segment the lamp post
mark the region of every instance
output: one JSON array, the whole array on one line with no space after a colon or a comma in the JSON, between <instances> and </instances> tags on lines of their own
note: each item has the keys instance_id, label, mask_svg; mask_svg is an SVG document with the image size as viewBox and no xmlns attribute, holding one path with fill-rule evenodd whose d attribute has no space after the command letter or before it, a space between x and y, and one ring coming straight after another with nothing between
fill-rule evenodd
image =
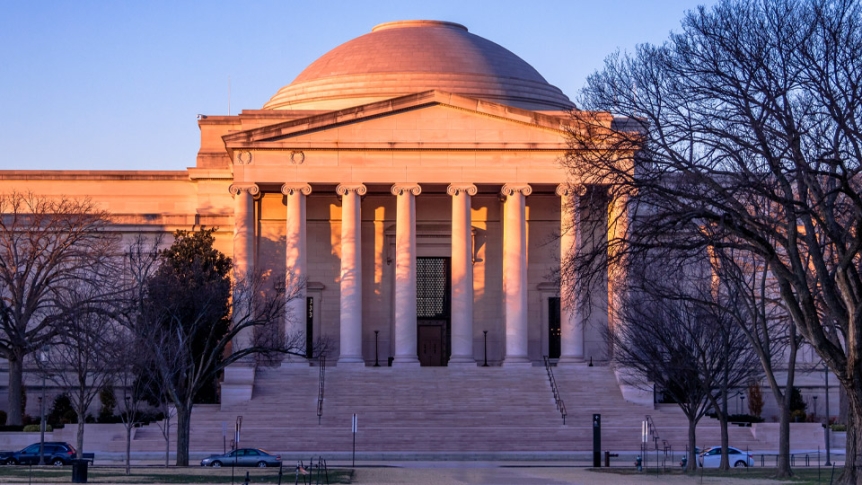
<instances>
[{"instance_id":1,"label":"lamp post","mask_svg":"<svg viewBox=\"0 0 862 485\"><path fill-rule=\"evenodd\" d=\"M818 396L814 395L816 396L813 396L814 404L814 416L817 416L817 404Z\"/></svg>"},{"instance_id":2,"label":"lamp post","mask_svg":"<svg viewBox=\"0 0 862 485\"><path fill-rule=\"evenodd\" d=\"M44 454L45 433L46 429L45 416L45 403L46 381L46 374L44 370L44 366L48 361L47 347L44 347L40 352L39 359L43 366L42 379L42 389L41 391L42 395L40 399L40 441L39 456L40 454L38 465L45 465Z\"/></svg>"},{"instance_id":3,"label":"lamp post","mask_svg":"<svg viewBox=\"0 0 862 485\"><path fill-rule=\"evenodd\" d=\"M375 338L375 362L374 367L379 367L378 352L378 340L379 330L374 330Z\"/></svg>"},{"instance_id":4,"label":"lamp post","mask_svg":"<svg viewBox=\"0 0 862 485\"><path fill-rule=\"evenodd\" d=\"M483 330L484 338L484 360L483 367L488 367L487 354L487 336L488 332L487 330Z\"/></svg>"},{"instance_id":5,"label":"lamp post","mask_svg":"<svg viewBox=\"0 0 862 485\"><path fill-rule=\"evenodd\" d=\"M740 414L748 414L746 413L745 412L744 402L746 398L746 397L747 396L743 395L740 397L741 403L741 409Z\"/></svg>"}]
</instances>

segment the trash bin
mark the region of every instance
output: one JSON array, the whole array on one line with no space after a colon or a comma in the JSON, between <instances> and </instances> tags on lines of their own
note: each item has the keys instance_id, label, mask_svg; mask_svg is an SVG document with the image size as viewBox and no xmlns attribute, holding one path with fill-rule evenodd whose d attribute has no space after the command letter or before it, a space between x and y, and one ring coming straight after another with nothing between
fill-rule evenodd
<instances>
[{"instance_id":1,"label":"trash bin","mask_svg":"<svg viewBox=\"0 0 862 485\"><path fill-rule=\"evenodd\" d=\"M72 460L72 483L87 483L88 479L88 461L81 459Z\"/></svg>"}]
</instances>

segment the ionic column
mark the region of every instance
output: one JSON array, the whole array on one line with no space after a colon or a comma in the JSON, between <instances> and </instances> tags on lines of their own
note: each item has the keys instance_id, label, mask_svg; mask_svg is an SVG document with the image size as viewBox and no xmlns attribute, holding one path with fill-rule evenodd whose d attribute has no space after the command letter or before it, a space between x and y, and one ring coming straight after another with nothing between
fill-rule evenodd
<instances>
[{"instance_id":1,"label":"ionic column","mask_svg":"<svg viewBox=\"0 0 862 485\"><path fill-rule=\"evenodd\" d=\"M361 236L360 197L368 191L363 184L340 184L335 190L342 198L340 298L340 352L338 364L365 364L362 355L362 285L361 262Z\"/></svg>"},{"instance_id":2,"label":"ionic column","mask_svg":"<svg viewBox=\"0 0 862 485\"><path fill-rule=\"evenodd\" d=\"M254 196L260 192L259 187L252 183L235 183L228 188L234 199L234 224L233 247L234 278L238 288L242 288L247 280L254 276L254 231L255 225ZM252 397L255 370L253 359L247 358L230 365L225 369L221 389L221 400L223 406L249 401ZM233 312L234 324L245 319L251 310L247 297L247 291L239 290L234 294L234 307ZM234 338L232 344L234 350L246 348L252 344L253 333L251 328L242 329Z\"/></svg>"},{"instance_id":3,"label":"ionic column","mask_svg":"<svg viewBox=\"0 0 862 485\"><path fill-rule=\"evenodd\" d=\"M234 224L233 247L234 279L238 282L237 287L244 297L234 295L234 304L233 317L238 321L246 318L251 310L248 306L247 286L254 275L254 243L255 223L254 196L260 193L259 187L252 183L235 183L228 188L234 197ZM252 333L250 328L240 332L235 338L233 344L235 349L247 348L251 343Z\"/></svg>"},{"instance_id":4,"label":"ionic column","mask_svg":"<svg viewBox=\"0 0 862 485\"><path fill-rule=\"evenodd\" d=\"M393 365L419 365L417 353L416 264L415 211L415 197L421 193L421 187L414 183L393 184L391 191L397 198L395 289L395 353Z\"/></svg>"},{"instance_id":5,"label":"ionic column","mask_svg":"<svg viewBox=\"0 0 862 485\"><path fill-rule=\"evenodd\" d=\"M558 363L572 363L584 361L584 320L577 310L577 304L579 296L577 291L578 277L573 260L580 243L580 197L584 195L587 189L583 186L558 185L555 193L561 197L560 282L561 355Z\"/></svg>"},{"instance_id":6,"label":"ionic column","mask_svg":"<svg viewBox=\"0 0 862 485\"><path fill-rule=\"evenodd\" d=\"M474 297L473 290L471 197L477 194L477 187L472 184L452 184L447 189L447 193L452 196L451 261L451 338L452 352L449 364L464 364L475 365L472 346L473 330L473 305Z\"/></svg>"},{"instance_id":7,"label":"ionic column","mask_svg":"<svg viewBox=\"0 0 862 485\"><path fill-rule=\"evenodd\" d=\"M629 198L628 194L619 194L611 199L608 215L608 325L612 332L616 332L620 323L619 312L621 308L624 287L627 276L626 267L623 260L625 253L625 246L628 235L629 218L628 214Z\"/></svg>"},{"instance_id":8,"label":"ionic column","mask_svg":"<svg viewBox=\"0 0 862 485\"><path fill-rule=\"evenodd\" d=\"M286 257L287 289L289 300L286 305L285 333L289 336L303 336L296 340L299 345L298 352L304 354L306 350L306 285L307 281L306 242L306 198L312 191L310 184L284 184L280 190L287 198L286 236L285 253Z\"/></svg>"},{"instance_id":9,"label":"ionic column","mask_svg":"<svg viewBox=\"0 0 862 485\"><path fill-rule=\"evenodd\" d=\"M506 199L504 206L503 266L506 337L506 355L504 364L518 364L529 363L528 354L527 295L527 258L525 204L525 197L531 194L532 190L530 186L525 184L505 184L501 192Z\"/></svg>"}]
</instances>

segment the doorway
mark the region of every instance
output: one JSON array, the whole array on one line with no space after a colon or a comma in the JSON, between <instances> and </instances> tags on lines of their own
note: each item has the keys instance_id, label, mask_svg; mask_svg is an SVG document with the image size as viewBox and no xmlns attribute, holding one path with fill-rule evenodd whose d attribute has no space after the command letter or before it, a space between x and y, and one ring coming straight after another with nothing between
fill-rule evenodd
<instances>
[{"instance_id":1,"label":"doorway","mask_svg":"<svg viewBox=\"0 0 862 485\"><path fill-rule=\"evenodd\" d=\"M548 356L552 359L559 359L561 352L561 320L560 297L550 297L548 301Z\"/></svg>"},{"instance_id":2,"label":"doorway","mask_svg":"<svg viewBox=\"0 0 862 485\"><path fill-rule=\"evenodd\" d=\"M445 366L451 354L451 291L450 258L438 257L418 257L417 262L417 351L421 366Z\"/></svg>"}]
</instances>

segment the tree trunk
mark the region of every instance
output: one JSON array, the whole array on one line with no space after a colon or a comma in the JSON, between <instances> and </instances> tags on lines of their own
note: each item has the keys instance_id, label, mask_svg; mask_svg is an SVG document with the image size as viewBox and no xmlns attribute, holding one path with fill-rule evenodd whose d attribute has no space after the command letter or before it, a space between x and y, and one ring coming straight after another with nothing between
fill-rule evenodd
<instances>
[{"instance_id":1,"label":"tree trunk","mask_svg":"<svg viewBox=\"0 0 862 485\"><path fill-rule=\"evenodd\" d=\"M722 470L729 470L730 466L728 452L729 441L728 428L728 401L727 390L726 388L722 391L721 400L721 410L719 414L720 426L722 455L719 468Z\"/></svg>"},{"instance_id":2,"label":"tree trunk","mask_svg":"<svg viewBox=\"0 0 862 485\"><path fill-rule=\"evenodd\" d=\"M776 458L776 478L788 478L793 476L792 470L790 464L790 415L788 406L789 402L785 402L781 407L780 411L779 428L779 443L778 454ZM787 401L791 393L788 389L784 394Z\"/></svg>"},{"instance_id":3,"label":"tree trunk","mask_svg":"<svg viewBox=\"0 0 862 485\"><path fill-rule=\"evenodd\" d=\"M862 484L862 474L859 473L858 467L862 465L862 458L859 453L862 453L862 390L857 385L857 389L846 394L848 408L845 465L844 470L835 483L839 484L854 485L858 485Z\"/></svg>"},{"instance_id":4,"label":"tree trunk","mask_svg":"<svg viewBox=\"0 0 862 485\"><path fill-rule=\"evenodd\" d=\"M130 447L132 426L132 422L126 423L126 475L130 475Z\"/></svg>"},{"instance_id":5,"label":"tree trunk","mask_svg":"<svg viewBox=\"0 0 862 485\"><path fill-rule=\"evenodd\" d=\"M177 406L177 419L178 427L177 434L176 457L176 466L188 466L189 462L190 434L190 421L192 406L190 405L186 407Z\"/></svg>"},{"instance_id":6,"label":"tree trunk","mask_svg":"<svg viewBox=\"0 0 862 485\"><path fill-rule=\"evenodd\" d=\"M689 417L688 441L689 445L688 455L687 470L693 472L698 468L697 457L695 450L696 446L696 429L697 421Z\"/></svg>"},{"instance_id":7,"label":"tree trunk","mask_svg":"<svg viewBox=\"0 0 862 485\"><path fill-rule=\"evenodd\" d=\"M16 356L10 355L8 359L9 370L8 401L8 407L7 424L12 425L19 426L23 424L23 416L24 412L23 407L23 360Z\"/></svg>"},{"instance_id":8,"label":"tree trunk","mask_svg":"<svg viewBox=\"0 0 862 485\"><path fill-rule=\"evenodd\" d=\"M85 413L79 411L78 416L76 443L77 453L76 458L80 460L83 456L84 429L85 425Z\"/></svg>"},{"instance_id":9,"label":"tree trunk","mask_svg":"<svg viewBox=\"0 0 862 485\"><path fill-rule=\"evenodd\" d=\"M170 411L168 408L168 412L165 415L165 427L166 425L165 432L166 446L165 463L165 467L168 468L169 466L170 439L170 424L171 420Z\"/></svg>"}]
</instances>

